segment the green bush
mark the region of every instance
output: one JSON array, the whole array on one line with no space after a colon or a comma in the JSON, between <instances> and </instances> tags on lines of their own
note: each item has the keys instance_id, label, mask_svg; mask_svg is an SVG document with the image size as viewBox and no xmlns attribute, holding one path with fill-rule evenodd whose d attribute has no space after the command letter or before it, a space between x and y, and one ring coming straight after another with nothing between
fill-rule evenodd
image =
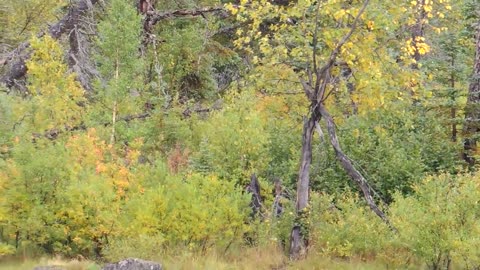
<instances>
[{"instance_id":1,"label":"green bush","mask_svg":"<svg viewBox=\"0 0 480 270\"><path fill-rule=\"evenodd\" d=\"M0 259L2 256L11 255L15 253L15 248L13 246L3 243L0 242Z\"/></svg>"},{"instance_id":2,"label":"green bush","mask_svg":"<svg viewBox=\"0 0 480 270\"><path fill-rule=\"evenodd\" d=\"M367 258L374 257L383 250L392 235L392 232L385 223L381 220L360 200L352 194L348 193L336 198L329 196L317 194L313 194L312 203L311 232L312 245L317 252L327 256L340 257L346 258L351 257L356 257Z\"/></svg>"},{"instance_id":3,"label":"green bush","mask_svg":"<svg viewBox=\"0 0 480 270\"><path fill-rule=\"evenodd\" d=\"M451 142L449 131L444 119L436 113L423 108L405 109L405 104L391 104L388 109L376 109L364 115L353 116L340 123L338 132L344 152L353 160L372 186L385 201L391 203L393 194L397 191L407 194L412 193L412 185L419 182L428 174L433 174L442 171L455 172L460 162L458 158L459 144ZM314 160L321 161L313 164L312 182L315 189L323 190L332 193L341 193L350 188L356 188L339 165L329 144L327 143L318 146L319 150L314 152Z\"/></svg>"},{"instance_id":4,"label":"green bush","mask_svg":"<svg viewBox=\"0 0 480 270\"><path fill-rule=\"evenodd\" d=\"M414 186L415 194L407 197L397 194L393 197L395 201L390 209L392 220L399 231L397 245L406 249L429 265L430 269L439 269L454 265L459 268L470 269L480 266L480 207L479 203L480 193L480 174L471 175L457 175L443 174L426 178L422 183Z\"/></svg>"},{"instance_id":5,"label":"green bush","mask_svg":"<svg viewBox=\"0 0 480 270\"><path fill-rule=\"evenodd\" d=\"M234 180L238 183L245 184L249 181L250 175L254 171L258 175L262 175L270 159L267 150L267 146L269 142L268 134L265 129L266 125L259 113L251 108L256 105L254 99L246 93L242 93L231 97L236 103L226 104L226 108L221 111L212 113L210 118L197 124L196 129L197 136L200 137L199 144L199 151L193 157L192 165L195 170L206 172L211 172L216 174L223 178Z\"/></svg>"},{"instance_id":6,"label":"green bush","mask_svg":"<svg viewBox=\"0 0 480 270\"><path fill-rule=\"evenodd\" d=\"M213 248L223 250L227 249L233 244L241 242L243 234L248 230L247 221L249 214L249 197L240 190L236 188L233 182L219 179L214 175L204 176L197 174L192 174L183 179L179 177L169 176L159 182L157 187L152 187L130 200L126 205L124 219L122 220L123 228L121 236L112 240L106 254L107 258L114 259L123 256L132 256L138 254L145 256L153 256L152 249L157 250L159 254L167 249L185 248L193 252L209 250ZM149 239L153 239L151 243L145 244Z\"/></svg>"}]
</instances>

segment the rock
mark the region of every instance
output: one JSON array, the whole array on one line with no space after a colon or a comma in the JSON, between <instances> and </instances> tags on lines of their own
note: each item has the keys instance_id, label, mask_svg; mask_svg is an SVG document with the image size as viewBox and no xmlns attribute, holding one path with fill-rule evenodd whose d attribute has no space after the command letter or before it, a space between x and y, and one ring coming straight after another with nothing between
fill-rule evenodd
<instances>
[{"instance_id":1,"label":"rock","mask_svg":"<svg viewBox=\"0 0 480 270\"><path fill-rule=\"evenodd\" d=\"M141 260L141 259L130 258L114 263L105 265L103 269L101 270L162 270L163 268L161 264L154 262Z\"/></svg>"}]
</instances>

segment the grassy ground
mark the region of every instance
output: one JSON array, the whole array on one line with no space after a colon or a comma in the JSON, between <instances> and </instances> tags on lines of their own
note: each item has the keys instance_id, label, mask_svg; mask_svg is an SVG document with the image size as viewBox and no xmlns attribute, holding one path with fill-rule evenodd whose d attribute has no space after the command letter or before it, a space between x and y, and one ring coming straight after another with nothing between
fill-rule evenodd
<instances>
[{"instance_id":1,"label":"grassy ground","mask_svg":"<svg viewBox=\"0 0 480 270\"><path fill-rule=\"evenodd\" d=\"M195 255L187 253L175 252L177 255L163 255L156 258L151 258L151 260L159 262L168 270L189 270L193 269L222 270L268 270L313 270L317 269L350 270L368 270L395 269L395 267L389 267L383 263L374 260L366 261L358 259L348 259L328 258L310 253L306 259L299 261L292 262L285 256L283 252L273 246L269 248L244 248L237 250L233 250L227 254L217 255L213 253L205 255ZM12 258L8 260L2 260L0 257L0 270L30 270L37 266L55 265L63 267L68 270L99 270L103 264L85 260L80 261L76 260L64 260L57 258L28 259L18 258Z\"/></svg>"},{"instance_id":2,"label":"grassy ground","mask_svg":"<svg viewBox=\"0 0 480 270\"><path fill-rule=\"evenodd\" d=\"M301 261L291 262L282 252L272 249L264 249L250 248L239 252L221 256L217 256L212 254L201 256L188 254L152 259L155 261L161 262L166 270L172 270L210 269L215 270L247 270L251 269L258 270L286 270L290 269L301 270L329 269L336 270L365 270L396 269L379 262L373 261L366 262L361 260L351 259L335 259L312 255ZM51 259L44 258L35 260L27 259L13 259L0 261L0 270L30 270L37 266L54 265L61 266L68 270L99 270L103 264L85 260L81 261L73 260Z\"/></svg>"},{"instance_id":3,"label":"grassy ground","mask_svg":"<svg viewBox=\"0 0 480 270\"><path fill-rule=\"evenodd\" d=\"M385 265L375 265L374 263L354 262L345 262L326 259L309 260L300 262L276 265L269 265L264 263L256 264L253 262L248 263L242 262L233 262L219 261L212 258L203 260L195 259L188 260L184 259L177 261L164 261L163 264L166 269L177 269L181 270L200 269L225 270L236 269L253 269L257 270L264 269L303 269L339 269L350 270L385 269ZM52 260L47 263L41 261L30 260L25 262L16 262L0 263L0 270L30 270L37 266L53 265L62 266L69 270L96 270L101 269L101 265L91 262L71 262Z\"/></svg>"}]
</instances>

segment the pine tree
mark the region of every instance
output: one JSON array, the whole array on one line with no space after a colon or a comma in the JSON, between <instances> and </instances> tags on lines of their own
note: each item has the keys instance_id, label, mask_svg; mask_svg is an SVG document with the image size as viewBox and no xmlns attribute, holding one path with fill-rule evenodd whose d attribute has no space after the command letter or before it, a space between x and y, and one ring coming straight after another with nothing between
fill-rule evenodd
<instances>
[{"instance_id":1,"label":"pine tree","mask_svg":"<svg viewBox=\"0 0 480 270\"><path fill-rule=\"evenodd\" d=\"M140 58L139 51L141 43L141 18L131 1L121 0L112 0L108 5L105 18L99 23L98 28L97 52L96 56L97 62L101 76L97 89L97 93L98 103L104 106L101 110L102 118L107 115L111 115L110 122L111 126L110 141L113 144L117 135L117 122L120 115L138 112L140 108L140 98L142 94L140 89L143 82L141 75L142 71L143 60Z\"/></svg>"}]
</instances>

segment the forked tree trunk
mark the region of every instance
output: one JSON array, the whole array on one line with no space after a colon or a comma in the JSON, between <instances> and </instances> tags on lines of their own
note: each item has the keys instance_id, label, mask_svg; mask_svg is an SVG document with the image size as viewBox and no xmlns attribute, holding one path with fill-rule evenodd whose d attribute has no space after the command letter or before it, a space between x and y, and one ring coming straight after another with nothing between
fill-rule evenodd
<instances>
[{"instance_id":1,"label":"forked tree trunk","mask_svg":"<svg viewBox=\"0 0 480 270\"><path fill-rule=\"evenodd\" d=\"M480 25L478 25L476 35L476 49L474 63L474 67L472 76L468 92L468 97L466 106L465 111L465 118L464 133L465 137L464 142L464 150L463 157L465 161L469 163L471 166L475 165L475 159L473 156L473 154L476 150L477 139L475 138L480 130Z\"/></svg>"},{"instance_id":2,"label":"forked tree trunk","mask_svg":"<svg viewBox=\"0 0 480 270\"><path fill-rule=\"evenodd\" d=\"M312 140L316 122L319 120L319 115L313 109L311 116L307 119L306 117L304 121L302 143L302 148L300 166L297 184L297 197L296 206L297 218L303 216L302 214L307 208L309 200L309 177L312 158ZM298 219L292 230L290 240L290 253L291 259L299 259L305 256L308 242L307 238L302 230L301 220Z\"/></svg>"}]
</instances>

